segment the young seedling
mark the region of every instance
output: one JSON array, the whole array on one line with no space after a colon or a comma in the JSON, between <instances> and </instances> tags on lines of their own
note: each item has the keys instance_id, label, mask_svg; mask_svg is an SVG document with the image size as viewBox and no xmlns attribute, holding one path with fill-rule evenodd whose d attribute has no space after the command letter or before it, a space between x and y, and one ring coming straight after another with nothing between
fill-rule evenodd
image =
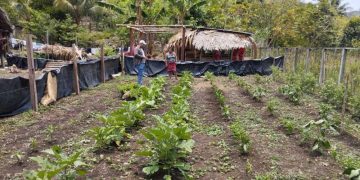
<instances>
[{"instance_id":1,"label":"young seedling","mask_svg":"<svg viewBox=\"0 0 360 180\"><path fill-rule=\"evenodd\" d=\"M277 99L273 98L266 103L267 109L270 113L270 114L274 116L278 110L279 108L280 103Z\"/></svg>"},{"instance_id":2,"label":"young seedling","mask_svg":"<svg viewBox=\"0 0 360 180\"><path fill-rule=\"evenodd\" d=\"M294 123L294 119L290 117L285 117L281 118L280 122L285 131L285 134L288 135L292 135L294 132L296 128Z\"/></svg>"},{"instance_id":3,"label":"young seedling","mask_svg":"<svg viewBox=\"0 0 360 180\"><path fill-rule=\"evenodd\" d=\"M23 164L24 160L23 162L24 158L24 153L20 151L17 151L12 155L11 156L12 159L16 159L18 165L19 163L19 165Z\"/></svg>"},{"instance_id":4,"label":"young seedling","mask_svg":"<svg viewBox=\"0 0 360 180\"><path fill-rule=\"evenodd\" d=\"M56 129L54 125L49 125L46 129L46 141L50 143L53 141L53 135Z\"/></svg>"},{"instance_id":5,"label":"young seedling","mask_svg":"<svg viewBox=\"0 0 360 180\"><path fill-rule=\"evenodd\" d=\"M36 152L38 147L38 143L36 139L34 138L30 138L30 140L29 147L32 152Z\"/></svg>"}]
</instances>

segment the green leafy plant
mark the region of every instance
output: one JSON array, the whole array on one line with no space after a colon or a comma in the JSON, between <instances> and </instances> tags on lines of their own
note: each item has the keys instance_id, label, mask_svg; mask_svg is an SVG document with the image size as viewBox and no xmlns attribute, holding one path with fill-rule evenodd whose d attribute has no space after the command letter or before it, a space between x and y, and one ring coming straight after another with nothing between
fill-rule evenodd
<instances>
[{"instance_id":1,"label":"green leafy plant","mask_svg":"<svg viewBox=\"0 0 360 180\"><path fill-rule=\"evenodd\" d=\"M314 94L315 90L316 90L317 80L315 76L311 73L306 73L300 78L301 88L304 93L310 94Z\"/></svg>"},{"instance_id":2,"label":"green leafy plant","mask_svg":"<svg viewBox=\"0 0 360 180\"><path fill-rule=\"evenodd\" d=\"M53 146L53 147L42 152L47 153L47 157L40 157L42 156L34 157L29 158L34 161L39 165L39 169L30 171L24 173L24 177L29 180L46 179L75 179L86 174L86 170L85 169L88 165L82 161L81 155L83 151L78 151L68 156L62 150L59 146Z\"/></svg>"},{"instance_id":3,"label":"green leafy plant","mask_svg":"<svg viewBox=\"0 0 360 180\"><path fill-rule=\"evenodd\" d=\"M117 87L118 91L120 92L120 96L124 99L128 100L129 99L135 99L139 97L140 95L140 91L138 90L140 86L136 83L124 83L126 84L122 84Z\"/></svg>"},{"instance_id":4,"label":"green leafy plant","mask_svg":"<svg viewBox=\"0 0 360 180\"><path fill-rule=\"evenodd\" d=\"M279 88L279 92L284 95L288 98L290 102L294 103L296 105L300 104L301 100L303 94L301 88L298 84L290 84L288 85L284 85L283 87Z\"/></svg>"},{"instance_id":5,"label":"green leafy plant","mask_svg":"<svg viewBox=\"0 0 360 180\"><path fill-rule=\"evenodd\" d=\"M295 129L296 131L296 126L294 122L294 119L290 117L284 117L282 118L281 118L280 122L282 127L284 128L285 132L285 134L290 135L294 134Z\"/></svg>"},{"instance_id":6,"label":"green leafy plant","mask_svg":"<svg viewBox=\"0 0 360 180\"><path fill-rule=\"evenodd\" d=\"M269 111L271 115L276 115L274 114L278 111L280 103L277 99L273 98L268 101L266 103L267 110Z\"/></svg>"},{"instance_id":7,"label":"green leafy plant","mask_svg":"<svg viewBox=\"0 0 360 180\"><path fill-rule=\"evenodd\" d=\"M53 140L53 135L56 129L54 125L50 125L46 128L45 132L46 134L46 141L48 142L52 142Z\"/></svg>"},{"instance_id":8,"label":"green leafy plant","mask_svg":"<svg viewBox=\"0 0 360 180\"><path fill-rule=\"evenodd\" d=\"M315 128L319 129L320 132L316 134L313 135L316 135L312 137L313 141L312 148L312 152L320 153L321 154L326 150L330 149L331 147L330 141L326 138L326 131L330 130L334 132L337 132L333 125L331 124L327 121L323 119L322 120L314 121L312 120L304 126L305 131L311 131L311 128L315 126Z\"/></svg>"},{"instance_id":9,"label":"green leafy plant","mask_svg":"<svg viewBox=\"0 0 360 180\"><path fill-rule=\"evenodd\" d=\"M205 72L204 76L205 74L205 79L206 81L210 81L214 78L214 74L211 72L210 73L209 71Z\"/></svg>"},{"instance_id":10,"label":"green leafy plant","mask_svg":"<svg viewBox=\"0 0 360 180\"><path fill-rule=\"evenodd\" d=\"M212 136L217 136L223 134L224 131L223 127L215 124L216 125L213 125L207 128L206 131L207 135Z\"/></svg>"},{"instance_id":11,"label":"green leafy plant","mask_svg":"<svg viewBox=\"0 0 360 180\"><path fill-rule=\"evenodd\" d=\"M352 113L353 118L358 120L359 122L360 120L360 96L358 95L356 96L352 96L350 100L351 113Z\"/></svg>"},{"instance_id":12,"label":"green leafy plant","mask_svg":"<svg viewBox=\"0 0 360 180\"><path fill-rule=\"evenodd\" d=\"M341 85L337 85L334 81L328 80L330 81L326 81L324 85L322 86L321 91L321 96L325 102L334 106L337 108L341 108L343 104L344 96L344 87Z\"/></svg>"},{"instance_id":13,"label":"green leafy plant","mask_svg":"<svg viewBox=\"0 0 360 180\"><path fill-rule=\"evenodd\" d=\"M174 172L176 170L180 171L187 178L187 171L190 170L190 165L184 162L184 158L188 156L189 153L191 153L195 142L191 138L191 130L187 127L183 126L179 126L175 127L164 122L159 121L156 127L141 131L147 141L147 145L145 146L143 151L140 151L136 153L139 156L148 157L151 161L147 166L143 168L143 172L148 175L152 175L160 171L165 173L168 179Z\"/></svg>"},{"instance_id":14,"label":"green leafy plant","mask_svg":"<svg viewBox=\"0 0 360 180\"><path fill-rule=\"evenodd\" d=\"M239 141L240 143L240 152L243 154L247 154L250 152L251 144L250 138L244 127L243 127L241 122L239 119L230 125L230 129L235 139Z\"/></svg>"},{"instance_id":15,"label":"green leafy plant","mask_svg":"<svg viewBox=\"0 0 360 180\"><path fill-rule=\"evenodd\" d=\"M266 90L264 88L260 87L258 87L254 88L251 92L251 95L253 98L254 99L257 101L261 101L262 97L264 97L266 94Z\"/></svg>"},{"instance_id":16,"label":"green leafy plant","mask_svg":"<svg viewBox=\"0 0 360 180\"><path fill-rule=\"evenodd\" d=\"M12 155L11 156L12 159L16 159L17 163L17 164L21 164L25 161L23 161L25 156L24 157L24 153L20 151L17 151Z\"/></svg>"},{"instance_id":17,"label":"green leafy plant","mask_svg":"<svg viewBox=\"0 0 360 180\"><path fill-rule=\"evenodd\" d=\"M283 72L279 67L275 66L271 66L272 75L271 75L273 80L279 82L283 82L285 81L285 77Z\"/></svg>"},{"instance_id":18,"label":"green leafy plant","mask_svg":"<svg viewBox=\"0 0 360 180\"><path fill-rule=\"evenodd\" d=\"M230 80L234 80L238 77L237 76L234 72L230 72L228 76L228 77Z\"/></svg>"},{"instance_id":19,"label":"green leafy plant","mask_svg":"<svg viewBox=\"0 0 360 180\"><path fill-rule=\"evenodd\" d=\"M351 168L347 168L344 172L343 174L348 175L349 179L352 180L359 180L360 178L360 169Z\"/></svg>"}]
</instances>

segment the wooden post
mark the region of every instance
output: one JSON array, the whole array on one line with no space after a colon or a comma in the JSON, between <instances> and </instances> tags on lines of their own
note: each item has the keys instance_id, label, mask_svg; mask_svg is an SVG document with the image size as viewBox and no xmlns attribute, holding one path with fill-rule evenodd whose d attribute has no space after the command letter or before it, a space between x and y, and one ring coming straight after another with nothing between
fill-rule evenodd
<instances>
[{"instance_id":1,"label":"wooden post","mask_svg":"<svg viewBox=\"0 0 360 180\"><path fill-rule=\"evenodd\" d=\"M338 83L339 84L343 81L345 72L346 62L347 50L348 49L344 48L342 50L341 62L339 74Z\"/></svg>"},{"instance_id":2,"label":"wooden post","mask_svg":"<svg viewBox=\"0 0 360 180\"><path fill-rule=\"evenodd\" d=\"M102 43L100 50L100 72L101 78L100 78L102 83L105 83L106 78L105 77L105 69L104 54L104 46Z\"/></svg>"},{"instance_id":3,"label":"wooden post","mask_svg":"<svg viewBox=\"0 0 360 180\"><path fill-rule=\"evenodd\" d=\"M134 50L135 46L134 43L135 45L134 34L134 29L130 28L130 55L134 55Z\"/></svg>"},{"instance_id":4,"label":"wooden post","mask_svg":"<svg viewBox=\"0 0 360 180\"><path fill-rule=\"evenodd\" d=\"M283 67L284 71L288 70L286 68L288 57L287 58L288 54L288 48L285 48L284 51L284 63Z\"/></svg>"},{"instance_id":5,"label":"wooden post","mask_svg":"<svg viewBox=\"0 0 360 180\"><path fill-rule=\"evenodd\" d=\"M326 50L324 49L322 49L322 54L320 68L319 84L323 84L325 77L325 62Z\"/></svg>"},{"instance_id":6,"label":"wooden post","mask_svg":"<svg viewBox=\"0 0 360 180\"><path fill-rule=\"evenodd\" d=\"M293 71L296 72L298 63L298 55L299 51L298 53L298 48L295 48L294 64Z\"/></svg>"},{"instance_id":7,"label":"wooden post","mask_svg":"<svg viewBox=\"0 0 360 180\"><path fill-rule=\"evenodd\" d=\"M260 46L259 51L259 59L261 59L262 55L262 48Z\"/></svg>"},{"instance_id":8,"label":"wooden post","mask_svg":"<svg viewBox=\"0 0 360 180\"><path fill-rule=\"evenodd\" d=\"M80 93L80 88L79 81L78 70L77 57L73 59L73 76L74 80L73 83L74 87L73 87L76 94L79 95ZM76 47L74 43L73 45L73 51L75 51L75 47Z\"/></svg>"},{"instance_id":9,"label":"wooden post","mask_svg":"<svg viewBox=\"0 0 360 180\"><path fill-rule=\"evenodd\" d=\"M34 66L33 53L32 38L30 34L27 35L27 40L26 44L27 48L27 59L29 74L29 85L30 93L32 108L34 111L38 111L38 103L37 90L35 76L35 70Z\"/></svg>"},{"instance_id":10,"label":"wooden post","mask_svg":"<svg viewBox=\"0 0 360 180\"><path fill-rule=\"evenodd\" d=\"M124 47L126 46L122 45L121 47L122 47L120 56L122 65L121 64L122 68L121 66L122 70L121 68L122 72L121 74L123 75L127 74L125 72L125 62L124 51Z\"/></svg>"},{"instance_id":11,"label":"wooden post","mask_svg":"<svg viewBox=\"0 0 360 180\"><path fill-rule=\"evenodd\" d=\"M305 71L308 72L309 71L310 59L310 55L311 49L309 48L307 49L306 50L306 58L305 67Z\"/></svg>"},{"instance_id":12,"label":"wooden post","mask_svg":"<svg viewBox=\"0 0 360 180\"><path fill-rule=\"evenodd\" d=\"M183 58L181 58L184 62L186 58L185 57L185 49L186 45L185 47L186 39L185 38L186 32L186 28L184 25L182 28L182 41L181 56Z\"/></svg>"},{"instance_id":13,"label":"wooden post","mask_svg":"<svg viewBox=\"0 0 360 180\"><path fill-rule=\"evenodd\" d=\"M277 56L280 56L280 48L278 46L277 51Z\"/></svg>"}]
</instances>

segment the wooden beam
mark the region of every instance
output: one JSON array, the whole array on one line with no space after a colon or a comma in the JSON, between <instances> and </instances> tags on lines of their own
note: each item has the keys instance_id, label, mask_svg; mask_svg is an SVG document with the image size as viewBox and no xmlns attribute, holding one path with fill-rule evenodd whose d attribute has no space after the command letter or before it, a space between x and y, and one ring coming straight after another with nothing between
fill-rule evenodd
<instances>
[{"instance_id":1,"label":"wooden beam","mask_svg":"<svg viewBox=\"0 0 360 180\"><path fill-rule=\"evenodd\" d=\"M104 54L104 46L102 43L100 50L100 72L101 82L104 83L105 83L106 78L105 77L105 69Z\"/></svg>"},{"instance_id":2,"label":"wooden beam","mask_svg":"<svg viewBox=\"0 0 360 180\"><path fill-rule=\"evenodd\" d=\"M184 61L185 61L186 57L185 56L185 50L186 44L185 46L186 41L185 37L186 33L186 28L184 25L182 28L182 41L181 56L182 57L181 60Z\"/></svg>"},{"instance_id":3,"label":"wooden beam","mask_svg":"<svg viewBox=\"0 0 360 180\"><path fill-rule=\"evenodd\" d=\"M30 34L27 35L27 40L26 44L27 48L27 59L29 74L29 85L30 93L32 108L34 111L38 111L38 102L37 91L35 75L35 70L34 66L33 53L32 38Z\"/></svg>"},{"instance_id":4,"label":"wooden beam","mask_svg":"<svg viewBox=\"0 0 360 180\"><path fill-rule=\"evenodd\" d=\"M191 25L141 25L125 24L117 24L117 26L123 26L128 27L126 26L137 27L168 27L177 28L181 28L185 26L186 27L194 27Z\"/></svg>"},{"instance_id":5,"label":"wooden beam","mask_svg":"<svg viewBox=\"0 0 360 180\"><path fill-rule=\"evenodd\" d=\"M338 80L338 84L339 84L343 81L345 72L346 64L347 49L342 49L341 63L340 68Z\"/></svg>"},{"instance_id":6,"label":"wooden beam","mask_svg":"<svg viewBox=\"0 0 360 180\"><path fill-rule=\"evenodd\" d=\"M80 93L80 87L79 82L78 69L77 58L76 56L73 60L73 83L74 87L73 87L76 94L79 95ZM73 51L75 51L75 47L76 47L74 43L73 45Z\"/></svg>"},{"instance_id":7,"label":"wooden beam","mask_svg":"<svg viewBox=\"0 0 360 180\"><path fill-rule=\"evenodd\" d=\"M323 84L325 77L325 63L326 49L322 49L322 54L320 68L319 84Z\"/></svg>"}]
</instances>

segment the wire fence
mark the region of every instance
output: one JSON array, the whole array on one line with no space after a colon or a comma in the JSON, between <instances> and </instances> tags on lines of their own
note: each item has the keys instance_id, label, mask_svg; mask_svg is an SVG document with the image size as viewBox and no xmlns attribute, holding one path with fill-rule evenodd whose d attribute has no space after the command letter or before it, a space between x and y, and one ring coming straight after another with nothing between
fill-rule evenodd
<instances>
[{"instance_id":1,"label":"wire fence","mask_svg":"<svg viewBox=\"0 0 360 180\"><path fill-rule=\"evenodd\" d=\"M316 76L319 80L319 84L323 83L330 80L338 83L342 83L347 82L350 90L354 94L360 94L360 48L258 48L258 57L274 56L285 56L284 71L291 73L293 72L298 73L311 73Z\"/></svg>"}]
</instances>

